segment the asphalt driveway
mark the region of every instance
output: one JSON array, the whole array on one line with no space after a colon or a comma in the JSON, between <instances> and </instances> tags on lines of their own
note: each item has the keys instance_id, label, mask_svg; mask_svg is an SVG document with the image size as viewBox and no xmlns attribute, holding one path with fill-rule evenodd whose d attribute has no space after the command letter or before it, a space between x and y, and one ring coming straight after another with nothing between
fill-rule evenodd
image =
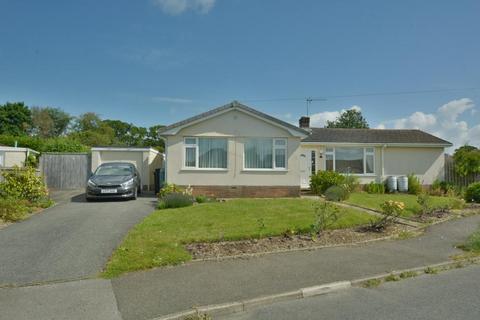
<instances>
[{"instance_id":1,"label":"asphalt driveway","mask_svg":"<svg viewBox=\"0 0 480 320\"><path fill-rule=\"evenodd\" d=\"M129 229L139 222L154 209L155 197L140 197L135 201L85 202L83 193L79 192L59 192L53 194L53 198L57 201L57 205L22 222L14 224L0 230L0 286L11 285L21 285L84 278L97 275L101 271L114 249L119 245Z\"/></svg>"}]
</instances>

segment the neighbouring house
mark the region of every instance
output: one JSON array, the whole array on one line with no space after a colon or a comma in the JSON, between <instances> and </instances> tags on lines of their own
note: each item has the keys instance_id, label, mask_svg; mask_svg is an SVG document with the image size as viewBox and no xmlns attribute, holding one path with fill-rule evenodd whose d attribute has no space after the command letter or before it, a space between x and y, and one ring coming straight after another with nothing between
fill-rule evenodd
<instances>
[{"instance_id":1,"label":"neighbouring house","mask_svg":"<svg viewBox=\"0 0 480 320\"><path fill-rule=\"evenodd\" d=\"M95 147L91 149L91 168L93 173L99 165L109 162L126 162L134 164L139 172L142 184L142 190L154 190L154 172L155 170L163 167L164 155L158 151L152 148L141 148L119 147Z\"/></svg>"},{"instance_id":2,"label":"neighbouring house","mask_svg":"<svg viewBox=\"0 0 480 320\"><path fill-rule=\"evenodd\" d=\"M301 188L308 188L311 174L321 170L330 170L357 175L363 184L373 181L381 182L391 175L406 175L412 173L418 176L423 185L431 185L435 179L443 180L444 170L444 150L453 144L419 130L345 129L309 128L309 117L302 117L298 127L234 101L223 106L162 128L159 133L165 140L166 163L165 168L167 182L183 186L192 186L195 194L203 194L220 197L238 197L247 196L256 197L299 196Z\"/></svg>"},{"instance_id":3,"label":"neighbouring house","mask_svg":"<svg viewBox=\"0 0 480 320\"><path fill-rule=\"evenodd\" d=\"M16 147L0 146L0 168L11 168L15 166L24 167L29 155L38 155L39 152L28 148Z\"/></svg>"}]
</instances>

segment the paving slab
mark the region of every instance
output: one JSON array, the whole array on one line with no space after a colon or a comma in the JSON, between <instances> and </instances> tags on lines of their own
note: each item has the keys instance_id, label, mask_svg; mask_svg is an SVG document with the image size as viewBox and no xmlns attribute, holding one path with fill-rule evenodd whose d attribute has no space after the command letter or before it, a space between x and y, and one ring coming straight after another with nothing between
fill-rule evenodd
<instances>
[{"instance_id":1,"label":"paving slab","mask_svg":"<svg viewBox=\"0 0 480 320\"><path fill-rule=\"evenodd\" d=\"M86 280L79 281L38 286L11 288L6 288L0 289L0 320L58 320L62 319L77 320L93 319L104 320L121 320L121 316L118 310L110 281L106 280Z\"/></svg>"}]
</instances>

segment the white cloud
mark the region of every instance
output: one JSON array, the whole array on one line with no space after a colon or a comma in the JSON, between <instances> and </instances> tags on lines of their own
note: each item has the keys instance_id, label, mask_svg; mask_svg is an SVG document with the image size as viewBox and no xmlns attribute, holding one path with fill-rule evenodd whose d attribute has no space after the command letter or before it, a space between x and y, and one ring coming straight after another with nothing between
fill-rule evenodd
<instances>
[{"instance_id":1,"label":"white cloud","mask_svg":"<svg viewBox=\"0 0 480 320\"><path fill-rule=\"evenodd\" d=\"M215 0L152 0L153 4L161 9L165 13L173 15L178 15L183 13L188 10L192 10L199 13L205 14L209 12L215 4Z\"/></svg>"},{"instance_id":2,"label":"white cloud","mask_svg":"<svg viewBox=\"0 0 480 320\"><path fill-rule=\"evenodd\" d=\"M160 96L158 97L153 97L150 99L154 102L166 102L171 103L184 104L194 102L190 99L183 98L169 97Z\"/></svg>"},{"instance_id":3,"label":"white cloud","mask_svg":"<svg viewBox=\"0 0 480 320\"><path fill-rule=\"evenodd\" d=\"M361 111L361 107L357 106L358 105L353 105L353 106L347 109L343 109L340 111L328 111L317 113L310 115L310 126L313 127L324 127L327 123L327 121L333 121L340 116L341 113L347 110L352 110Z\"/></svg>"},{"instance_id":4,"label":"white cloud","mask_svg":"<svg viewBox=\"0 0 480 320\"><path fill-rule=\"evenodd\" d=\"M480 145L480 123L470 127L466 121L460 119L461 116L468 115L467 110L471 114L475 106L473 100L466 98L456 100L453 100L439 107L436 112L427 114L419 111L413 113L407 117L384 122L378 125L378 128L382 128L391 127L399 129L420 129L440 137L453 143L454 149L466 143L478 146Z\"/></svg>"}]
</instances>

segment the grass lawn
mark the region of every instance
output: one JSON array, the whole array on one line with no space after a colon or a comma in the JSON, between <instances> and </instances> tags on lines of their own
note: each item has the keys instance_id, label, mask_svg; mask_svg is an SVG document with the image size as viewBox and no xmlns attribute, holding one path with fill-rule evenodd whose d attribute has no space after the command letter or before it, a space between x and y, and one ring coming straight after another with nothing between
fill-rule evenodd
<instances>
[{"instance_id":1,"label":"grass lawn","mask_svg":"<svg viewBox=\"0 0 480 320\"><path fill-rule=\"evenodd\" d=\"M131 230L122 244L113 254L104 272L104 277L113 277L125 272L151 268L156 266L173 265L190 260L191 256L184 248L184 244L195 242L201 242L225 240L234 240L279 235L289 230L294 230L298 232L308 232L311 225L315 221L314 206L318 201L307 199L238 199L225 202L206 203L184 208L158 210L154 212ZM348 208L339 208L343 213L341 217L332 228L346 228L368 223L373 217L363 212Z\"/></svg>"},{"instance_id":2,"label":"grass lawn","mask_svg":"<svg viewBox=\"0 0 480 320\"><path fill-rule=\"evenodd\" d=\"M421 208L417 203L417 196L408 194L371 194L364 192L359 192L357 193L352 193L350 197L346 202L363 207L381 211L380 205L386 201L391 200L404 202L406 208L405 208L403 216L408 217L413 216ZM457 209L460 203L459 199L446 197L432 196L430 198L432 206L437 208L443 206L450 205Z\"/></svg>"}]
</instances>

